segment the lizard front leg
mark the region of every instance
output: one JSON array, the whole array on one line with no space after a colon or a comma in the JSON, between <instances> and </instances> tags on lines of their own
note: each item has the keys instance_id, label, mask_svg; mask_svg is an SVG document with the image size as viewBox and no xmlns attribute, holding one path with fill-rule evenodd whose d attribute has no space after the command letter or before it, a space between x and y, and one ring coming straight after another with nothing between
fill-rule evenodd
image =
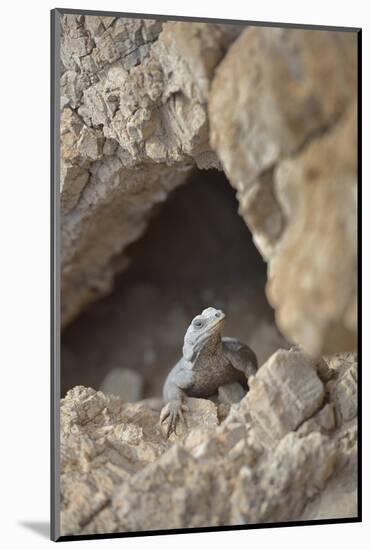
<instances>
[{"instance_id":1,"label":"lizard front leg","mask_svg":"<svg viewBox=\"0 0 371 550\"><path fill-rule=\"evenodd\" d=\"M180 369L174 368L169 375L165 383L163 393L164 400L166 404L162 410L160 416L160 424L161 428L166 419L168 419L168 426L166 432L166 437L169 437L172 432L176 433L176 426L179 418L186 426L186 421L183 413L187 411L188 407L183 403L186 396L185 390L188 380L187 381L188 376L185 376L186 373L181 372Z\"/></svg>"},{"instance_id":2,"label":"lizard front leg","mask_svg":"<svg viewBox=\"0 0 371 550\"><path fill-rule=\"evenodd\" d=\"M166 437L168 438L172 432L176 433L176 427L178 418L187 426L186 420L183 413L187 411L188 407L184 404L182 399L175 399L168 402L162 410L160 416L160 423L161 428L165 420L169 418L168 425L166 431Z\"/></svg>"}]
</instances>

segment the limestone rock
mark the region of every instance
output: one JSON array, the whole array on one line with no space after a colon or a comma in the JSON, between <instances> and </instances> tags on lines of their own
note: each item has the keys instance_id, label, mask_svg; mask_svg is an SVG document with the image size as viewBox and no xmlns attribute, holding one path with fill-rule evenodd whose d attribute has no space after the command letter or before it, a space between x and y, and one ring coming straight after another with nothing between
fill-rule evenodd
<instances>
[{"instance_id":1,"label":"limestone rock","mask_svg":"<svg viewBox=\"0 0 371 550\"><path fill-rule=\"evenodd\" d=\"M289 432L294 430L317 411L322 404L325 396L324 387L315 370L314 365L305 354L285 350L278 350L258 371L255 377L249 379L250 390L246 397L246 406L251 417L252 423L263 444L267 446L273 446L277 443Z\"/></svg>"},{"instance_id":2,"label":"limestone rock","mask_svg":"<svg viewBox=\"0 0 371 550\"><path fill-rule=\"evenodd\" d=\"M314 355L356 349L357 246L356 241L357 192L356 125L356 34L331 31L259 28L212 24L69 15L62 17L61 42L62 73L61 78L61 313L63 326L74 318L88 303L111 290L114 273L130 264L122 252L143 234L155 205L165 200L171 190L185 182L192 168L223 168L238 194L239 210L253 234L254 241L268 263L267 295L276 312L277 323L285 336Z\"/></svg>"},{"instance_id":3,"label":"limestone rock","mask_svg":"<svg viewBox=\"0 0 371 550\"><path fill-rule=\"evenodd\" d=\"M205 399L188 398L186 404L188 409L186 415L186 425L180 421L177 424L176 429L176 433L172 433L168 439L172 442L177 441L179 437L183 437L191 431L196 429L196 435L198 431L203 438L204 431L213 430L218 424L217 406L212 401ZM164 433L166 433L168 422L167 418L163 423L162 428Z\"/></svg>"},{"instance_id":4,"label":"limestone rock","mask_svg":"<svg viewBox=\"0 0 371 550\"><path fill-rule=\"evenodd\" d=\"M327 384L327 388L335 405L335 412L338 424L346 423L355 418L357 414L357 380L358 376L357 361L355 354L350 354L342 358L342 354L335 357L334 363L338 363L338 376Z\"/></svg>"},{"instance_id":5,"label":"limestone rock","mask_svg":"<svg viewBox=\"0 0 371 550\"><path fill-rule=\"evenodd\" d=\"M356 186L357 182L356 141L356 113L354 107L356 92L356 34L292 29L248 28L234 42L217 68L209 99L211 142L218 154L228 178L237 191L241 214L252 231L254 241L268 263L267 295L276 311L277 324L289 340L299 343L312 354L329 353L354 349L356 344L356 289L357 269L356 246Z\"/></svg>"},{"instance_id":6,"label":"limestone rock","mask_svg":"<svg viewBox=\"0 0 371 550\"><path fill-rule=\"evenodd\" d=\"M357 243L356 235L357 225L356 133L355 111L351 108L344 118L330 131L307 146L305 150L295 158L283 161L276 170L275 179L276 194L284 210L285 217L289 220L287 228L281 240L279 250L270 263L267 295L276 311L276 319L285 334L289 334L294 341L303 343L308 350L314 353L353 350L356 346Z\"/></svg>"},{"instance_id":7,"label":"limestone rock","mask_svg":"<svg viewBox=\"0 0 371 550\"><path fill-rule=\"evenodd\" d=\"M244 465L255 466L263 451L261 444L257 439L251 425L245 422L232 421L223 422L212 432L205 434L201 437L196 438L192 432L184 439L183 444L184 448L190 452L192 456L201 461L211 461L223 468L226 461L232 468L237 470Z\"/></svg>"},{"instance_id":8,"label":"limestone rock","mask_svg":"<svg viewBox=\"0 0 371 550\"><path fill-rule=\"evenodd\" d=\"M236 488L231 497L232 503L232 509L231 520L232 524L251 524L283 521L289 518L296 518L303 510L305 501L311 498L323 489L327 480L335 470L336 458L336 447L328 441L326 437L316 433L310 434L306 437L300 438L294 433L289 433L282 439L277 447L269 456L267 462L263 461L255 472L248 467L241 468L236 484Z\"/></svg>"},{"instance_id":9,"label":"limestone rock","mask_svg":"<svg viewBox=\"0 0 371 550\"><path fill-rule=\"evenodd\" d=\"M67 107L62 111L61 118L61 174L60 203L62 211L71 211L77 203L80 195L89 178L89 171L88 173L89 162L87 159L80 157L79 148L80 141L84 128L82 122L76 113Z\"/></svg>"},{"instance_id":10,"label":"limestone rock","mask_svg":"<svg viewBox=\"0 0 371 550\"><path fill-rule=\"evenodd\" d=\"M154 205L166 199L170 191L185 181L192 167L219 167L219 160L210 147L208 137L207 96L214 69L228 47L240 31L240 27L212 24L66 15L62 17L61 40L62 73L61 78L61 244L61 315L63 325L73 319L86 304L111 290L113 276L118 269L115 258L144 232Z\"/></svg>"},{"instance_id":11,"label":"limestone rock","mask_svg":"<svg viewBox=\"0 0 371 550\"><path fill-rule=\"evenodd\" d=\"M199 464L187 451L175 445L154 464L151 464L122 485L113 498L113 508L118 518L118 523L128 531L181 528L185 526L190 527L201 527L207 525L221 525L228 511L228 480L224 479L210 464Z\"/></svg>"},{"instance_id":12,"label":"limestone rock","mask_svg":"<svg viewBox=\"0 0 371 550\"><path fill-rule=\"evenodd\" d=\"M297 430L298 434L303 435L307 435L312 432L319 432L327 434L335 429L336 425L336 421L334 405L333 403L327 403L312 417L303 423Z\"/></svg>"},{"instance_id":13,"label":"limestone rock","mask_svg":"<svg viewBox=\"0 0 371 550\"><path fill-rule=\"evenodd\" d=\"M282 157L298 149L313 132L325 127L342 113L349 100L355 93L354 80L356 76L355 58L356 44L355 35L348 33L314 31L303 32L302 30L257 27L245 29L229 50L216 72L210 97L211 140L222 160L223 166L229 178L239 190L249 186L262 173L269 169Z\"/></svg>"},{"instance_id":14,"label":"limestone rock","mask_svg":"<svg viewBox=\"0 0 371 550\"><path fill-rule=\"evenodd\" d=\"M111 291L114 273L116 272L115 257L121 253L123 247L135 240L142 234L148 221L152 207L166 198L169 191L184 181L188 168L172 168L160 164L155 167L147 167L127 169L116 155L102 161L97 161L90 168L89 183L85 185L83 194L79 198L75 207L68 213L62 215L61 256L62 273L61 278L61 312L64 324L71 320L87 303Z\"/></svg>"},{"instance_id":15,"label":"limestone rock","mask_svg":"<svg viewBox=\"0 0 371 550\"><path fill-rule=\"evenodd\" d=\"M167 445L157 427L158 413L152 411L139 403L125 405L118 397L107 396L90 388L75 386L61 402L61 526L63 534L72 534L80 532L93 516L97 514L108 505L115 486L155 459L166 450Z\"/></svg>"},{"instance_id":16,"label":"limestone rock","mask_svg":"<svg viewBox=\"0 0 371 550\"><path fill-rule=\"evenodd\" d=\"M357 453L355 449L347 464L338 475L329 480L324 490L319 493L314 499L308 502L304 510L298 519L304 520L353 518L357 516L358 501L357 488Z\"/></svg>"},{"instance_id":17,"label":"limestone rock","mask_svg":"<svg viewBox=\"0 0 371 550\"><path fill-rule=\"evenodd\" d=\"M61 402L61 517L63 534L99 533L229 525L334 517L355 516L357 509L357 420L353 413L356 395L348 377L353 376L357 359L349 353L325 359L335 373L326 385L326 400L322 407L323 385L316 373L316 361L298 351L284 352L280 350L259 370L251 386L251 400L248 393L239 403L232 404L227 418L219 424L214 403L203 399L190 399L189 427L168 441L159 428L160 411L157 403L152 408L150 400L128 404L116 397L79 386L73 388ZM259 381L265 388L261 402L257 403L256 385ZM270 440L275 437L275 445L266 445L268 429ZM256 423L255 415L259 407L260 425ZM344 388L352 388L345 399ZM300 383L295 382L295 369Z\"/></svg>"}]
</instances>

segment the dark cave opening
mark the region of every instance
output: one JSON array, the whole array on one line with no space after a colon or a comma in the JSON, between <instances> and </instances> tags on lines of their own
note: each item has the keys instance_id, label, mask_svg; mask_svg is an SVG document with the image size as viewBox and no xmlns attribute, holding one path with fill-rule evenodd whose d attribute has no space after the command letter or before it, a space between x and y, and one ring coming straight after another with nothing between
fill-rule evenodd
<instances>
[{"instance_id":1,"label":"dark cave opening","mask_svg":"<svg viewBox=\"0 0 371 550\"><path fill-rule=\"evenodd\" d=\"M126 249L125 255L131 259L129 268L117 275L112 294L99 300L86 309L62 334L61 349L61 384L62 396L72 387L79 384L100 389L107 375L114 369L128 369L138 374L143 382L140 397L159 396L166 375L180 357L185 332L192 318L207 306L222 308L227 314L225 335L237 337L249 344L256 352L260 364L279 347L286 346L286 342L276 328L273 312L265 296L266 266L252 240L251 234L243 220L238 214L238 204L234 191L223 173L212 170L194 172L186 183L173 191L165 202L157 207L143 237Z\"/></svg>"}]
</instances>

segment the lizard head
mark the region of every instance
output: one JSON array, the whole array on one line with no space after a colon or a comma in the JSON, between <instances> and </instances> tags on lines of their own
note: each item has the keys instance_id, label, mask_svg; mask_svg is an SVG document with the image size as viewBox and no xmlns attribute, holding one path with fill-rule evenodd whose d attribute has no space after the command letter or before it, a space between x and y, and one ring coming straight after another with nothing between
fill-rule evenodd
<instances>
[{"instance_id":1,"label":"lizard head","mask_svg":"<svg viewBox=\"0 0 371 550\"><path fill-rule=\"evenodd\" d=\"M189 361L194 361L201 350L207 345L212 346L217 344L220 340L221 329L224 323L225 315L223 311L209 306L208 308L204 309L201 314L196 316L192 321L185 334L183 350L183 357Z\"/></svg>"}]
</instances>

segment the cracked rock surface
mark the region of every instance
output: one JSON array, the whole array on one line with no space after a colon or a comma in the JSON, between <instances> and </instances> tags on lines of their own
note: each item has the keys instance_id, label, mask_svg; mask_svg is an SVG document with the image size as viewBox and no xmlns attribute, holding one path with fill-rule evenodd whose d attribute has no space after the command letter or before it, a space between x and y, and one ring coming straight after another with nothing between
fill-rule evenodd
<instances>
[{"instance_id":1,"label":"cracked rock surface","mask_svg":"<svg viewBox=\"0 0 371 550\"><path fill-rule=\"evenodd\" d=\"M159 427L161 400L146 400L135 403L125 403L120 398L80 386L73 388L61 402L61 517L63 534L96 533L245 524L331 517L351 517L356 515L357 507L356 480L357 432L356 387L357 359L355 354L340 354L315 360L295 347L290 351L278 350L258 371L251 383L251 390L242 400L227 407L204 399L189 399L188 428L184 427L168 441Z\"/></svg>"},{"instance_id":2,"label":"cracked rock surface","mask_svg":"<svg viewBox=\"0 0 371 550\"><path fill-rule=\"evenodd\" d=\"M293 29L247 28L234 42L219 65L212 83L209 101L211 143L217 152L230 183L236 188L241 214L252 232L255 243L268 263L267 295L275 310L277 325L289 340L299 343L312 353L329 353L356 349L356 308L357 250L356 239L357 185L356 110L356 34Z\"/></svg>"},{"instance_id":3,"label":"cracked rock surface","mask_svg":"<svg viewBox=\"0 0 371 550\"><path fill-rule=\"evenodd\" d=\"M63 325L72 320L86 304L111 290L113 274L124 268L127 262L124 257L117 258L126 246L138 238L145 229L153 206L166 199L170 191L184 182L193 167L220 167L219 160L210 147L208 137L207 96L214 69L241 28L235 26L104 17L66 15L62 17L61 40L62 73L61 78L61 280L62 291L61 316Z\"/></svg>"},{"instance_id":4,"label":"cracked rock surface","mask_svg":"<svg viewBox=\"0 0 371 550\"><path fill-rule=\"evenodd\" d=\"M268 265L267 296L276 314L277 325L287 339L315 354L355 350L356 342L357 245L356 241L357 181L356 126L357 39L355 33L271 28L88 16L62 16L61 41L62 72L61 77L61 313L63 326L76 317L86 304L111 291L114 274L128 266L125 248L143 234L155 205L165 200L173 189L186 181L192 169L223 168L232 186L236 188L240 214L252 232L254 241Z\"/></svg>"}]
</instances>

